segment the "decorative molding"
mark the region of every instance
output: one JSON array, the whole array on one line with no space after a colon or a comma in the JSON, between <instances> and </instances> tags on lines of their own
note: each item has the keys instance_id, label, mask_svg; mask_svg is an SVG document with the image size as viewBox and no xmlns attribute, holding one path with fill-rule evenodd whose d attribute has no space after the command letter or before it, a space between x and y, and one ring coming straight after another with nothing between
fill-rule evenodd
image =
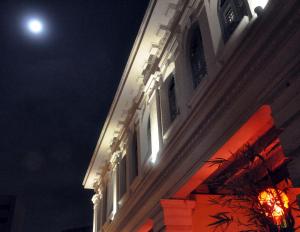
<instances>
[{"instance_id":1,"label":"decorative molding","mask_svg":"<svg viewBox=\"0 0 300 232\"><path fill-rule=\"evenodd\" d=\"M112 168L109 168L113 171L115 171L116 168L120 161L121 153L120 151L115 151L112 155L110 161L110 167Z\"/></svg>"},{"instance_id":2,"label":"decorative molding","mask_svg":"<svg viewBox=\"0 0 300 232\"><path fill-rule=\"evenodd\" d=\"M168 16L170 13L171 12L173 11L174 12L178 11L180 8L178 5L178 1L177 3L171 3L169 4L167 9L165 13L165 16Z\"/></svg>"},{"instance_id":3,"label":"decorative molding","mask_svg":"<svg viewBox=\"0 0 300 232\"><path fill-rule=\"evenodd\" d=\"M104 177L100 175L97 180L96 179L93 185L94 190L95 194L99 196L100 200L101 199L103 198L104 184Z\"/></svg>"},{"instance_id":4,"label":"decorative molding","mask_svg":"<svg viewBox=\"0 0 300 232\"><path fill-rule=\"evenodd\" d=\"M101 198L99 194L94 194L91 200L93 203L95 208L96 207L99 205L99 204L102 197Z\"/></svg>"},{"instance_id":5,"label":"decorative molding","mask_svg":"<svg viewBox=\"0 0 300 232\"><path fill-rule=\"evenodd\" d=\"M147 9L143 20L126 65L118 88L113 101L99 138L86 174L83 181L84 188L91 188L98 168L105 162L105 158L110 151L106 149L107 145L107 137L114 136L112 130L119 130L120 128L116 121L121 119L116 117L120 112L125 109L124 105L120 106L119 103L120 98L126 98L128 94L132 99L134 93L138 92L137 98L140 99L141 95L141 88L143 85L141 76L142 66L137 64L141 56L144 60L146 52L141 50L142 48L147 47L153 43L157 43L157 37L152 37L148 39L144 39L149 33L154 34L156 30L159 26L156 21L152 16L157 13L161 15L165 12L160 11L167 6L170 2L164 1L151 0ZM137 79L136 85L130 84ZM165 17L166 21L170 21L168 17ZM172 0L173 4L176 1Z\"/></svg>"},{"instance_id":6,"label":"decorative molding","mask_svg":"<svg viewBox=\"0 0 300 232\"><path fill-rule=\"evenodd\" d=\"M157 36L159 37L163 37L166 33L170 33L170 29L167 25L163 25L161 24L158 29L156 33ZM158 46L161 47L161 44Z\"/></svg>"},{"instance_id":7,"label":"decorative molding","mask_svg":"<svg viewBox=\"0 0 300 232\"><path fill-rule=\"evenodd\" d=\"M157 55L160 48L159 44L152 43L149 53L151 55Z\"/></svg>"},{"instance_id":8,"label":"decorative molding","mask_svg":"<svg viewBox=\"0 0 300 232\"><path fill-rule=\"evenodd\" d=\"M147 64L142 74L144 75L144 85L148 85L147 84L152 74L154 74L156 71L157 64L159 59L156 55L151 54L148 59Z\"/></svg>"},{"instance_id":9,"label":"decorative molding","mask_svg":"<svg viewBox=\"0 0 300 232\"><path fill-rule=\"evenodd\" d=\"M154 83L151 86L150 91L147 91L151 94L158 87L156 77L154 78L150 77L153 75L156 76L156 73L159 72L159 68L158 64L164 54L170 54L164 50L165 46L168 42L170 38L170 36L173 32L174 28L170 26L176 24L177 20L181 16L181 12L187 5L187 1L178 0L170 2L166 12L168 19L168 25L160 25L158 31L157 29L156 35L161 38L158 43L153 43L150 50L149 57L144 66L145 66L142 73L144 87L149 81ZM107 153L113 153L120 148L118 148L120 141L122 141L123 134L127 129L126 127L131 124L132 119L133 119L138 106L140 102L147 98L139 91L135 102L132 106L128 111L124 113L126 119L118 122L118 130L115 132L111 147L111 150ZM175 60L176 54L170 59ZM174 15L169 13L174 10ZM139 80L141 76L136 78ZM178 46L178 42L176 46Z\"/></svg>"}]
</instances>

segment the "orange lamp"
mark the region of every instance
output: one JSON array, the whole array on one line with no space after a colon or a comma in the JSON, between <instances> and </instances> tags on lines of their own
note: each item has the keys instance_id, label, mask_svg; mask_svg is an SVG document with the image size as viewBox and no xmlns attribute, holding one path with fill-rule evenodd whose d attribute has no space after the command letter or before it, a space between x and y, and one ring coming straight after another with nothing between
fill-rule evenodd
<instances>
[{"instance_id":1,"label":"orange lamp","mask_svg":"<svg viewBox=\"0 0 300 232\"><path fill-rule=\"evenodd\" d=\"M265 211L265 215L268 217L272 217L275 224L278 226L286 227L285 216L286 209L290 208L289 207L289 200L286 194L283 192L279 190L275 190L274 188L267 188L267 189L263 191L259 194L258 199L261 205L264 209Z\"/></svg>"}]
</instances>

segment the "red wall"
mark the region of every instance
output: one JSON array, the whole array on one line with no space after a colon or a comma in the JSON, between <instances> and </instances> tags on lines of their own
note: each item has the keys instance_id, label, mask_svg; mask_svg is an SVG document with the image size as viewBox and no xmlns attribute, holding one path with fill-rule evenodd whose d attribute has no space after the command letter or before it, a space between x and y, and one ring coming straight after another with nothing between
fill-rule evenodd
<instances>
[{"instance_id":1,"label":"red wall","mask_svg":"<svg viewBox=\"0 0 300 232\"><path fill-rule=\"evenodd\" d=\"M260 108L231 138L214 154L212 154L211 159L220 158L229 159L232 155L236 151L246 144L253 144L254 142L274 125L273 120L271 114L271 110L269 106L265 105ZM187 198L190 193L196 188L212 174L216 171L217 165L212 167L207 163L202 166L196 173L196 174L189 179L179 190L173 197L178 199L179 198L183 199Z\"/></svg>"},{"instance_id":2,"label":"red wall","mask_svg":"<svg viewBox=\"0 0 300 232\"><path fill-rule=\"evenodd\" d=\"M236 232L244 230L250 230L252 228L246 227L240 226L237 222L237 218L241 221L245 223L247 222L247 218L240 212L241 213L233 213L232 210L227 207L222 207L218 205L214 205L209 202L210 199L215 198L216 198L216 196L210 195L197 195L196 198L196 207L193 216L193 232L207 231L208 232L223 232L226 227L225 225L216 230L215 231L215 227L209 227L208 224L216 222L216 219L212 218L211 215L214 215L221 212L231 212L227 215L229 216L233 215L233 222L229 224L228 228L227 229L228 232L233 231L231 232Z\"/></svg>"}]
</instances>

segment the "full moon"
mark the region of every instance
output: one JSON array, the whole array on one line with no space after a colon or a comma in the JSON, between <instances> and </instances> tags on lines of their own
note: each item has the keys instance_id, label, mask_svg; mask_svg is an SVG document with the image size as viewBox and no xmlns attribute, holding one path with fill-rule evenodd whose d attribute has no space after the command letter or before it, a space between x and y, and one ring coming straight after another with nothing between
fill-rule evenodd
<instances>
[{"instance_id":1,"label":"full moon","mask_svg":"<svg viewBox=\"0 0 300 232\"><path fill-rule=\"evenodd\" d=\"M37 19L30 19L29 21L28 19L27 26L28 29L31 33L36 34L40 34L43 30L43 22L42 24L41 20Z\"/></svg>"}]
</instances>

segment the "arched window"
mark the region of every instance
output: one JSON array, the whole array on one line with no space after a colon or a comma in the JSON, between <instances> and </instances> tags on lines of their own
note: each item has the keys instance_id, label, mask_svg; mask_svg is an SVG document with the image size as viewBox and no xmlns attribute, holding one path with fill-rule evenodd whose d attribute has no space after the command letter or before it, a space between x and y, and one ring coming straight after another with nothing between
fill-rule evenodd
<instances>
[{"instance_id":1,"label":"arched window","mask_svg":"<svg viewBox=\"0 0 300 232\"><path fill-rule=\"evenodd\" d=\"M249 15L249 7L247 1L243 0L219 0L218 9L218 14L221 27L223 33L223 37L226 42L229 39L231 35L234 31L245 15Z\"/></svg>"},{"instance_id":2,"label":"arched window","mask_svg":"<svg viewBox=\"0 0 300 232\"><path fill-rule=\"evenodd\" d=\"M173 73L169 76L168 80L170 77L168 88L168 94L169 106L170 120L172 123L176 117L178 113L177 101L176 100L175 82L174 74Z\"/></svg>"},{"instance_id":3,"label":"arched window","mask_svg":"<svg viewBox=\"0 0 300 232\"><path fill-rule=\"evenodd\" d=\"M206 64L204 52L202 38L199 26L195 25L192 29L191 33L190 46L190 58L192 75L193 83L194 88L196 88L204 77L207 75L207 66Z\"/></svg>"}]
</instances>

